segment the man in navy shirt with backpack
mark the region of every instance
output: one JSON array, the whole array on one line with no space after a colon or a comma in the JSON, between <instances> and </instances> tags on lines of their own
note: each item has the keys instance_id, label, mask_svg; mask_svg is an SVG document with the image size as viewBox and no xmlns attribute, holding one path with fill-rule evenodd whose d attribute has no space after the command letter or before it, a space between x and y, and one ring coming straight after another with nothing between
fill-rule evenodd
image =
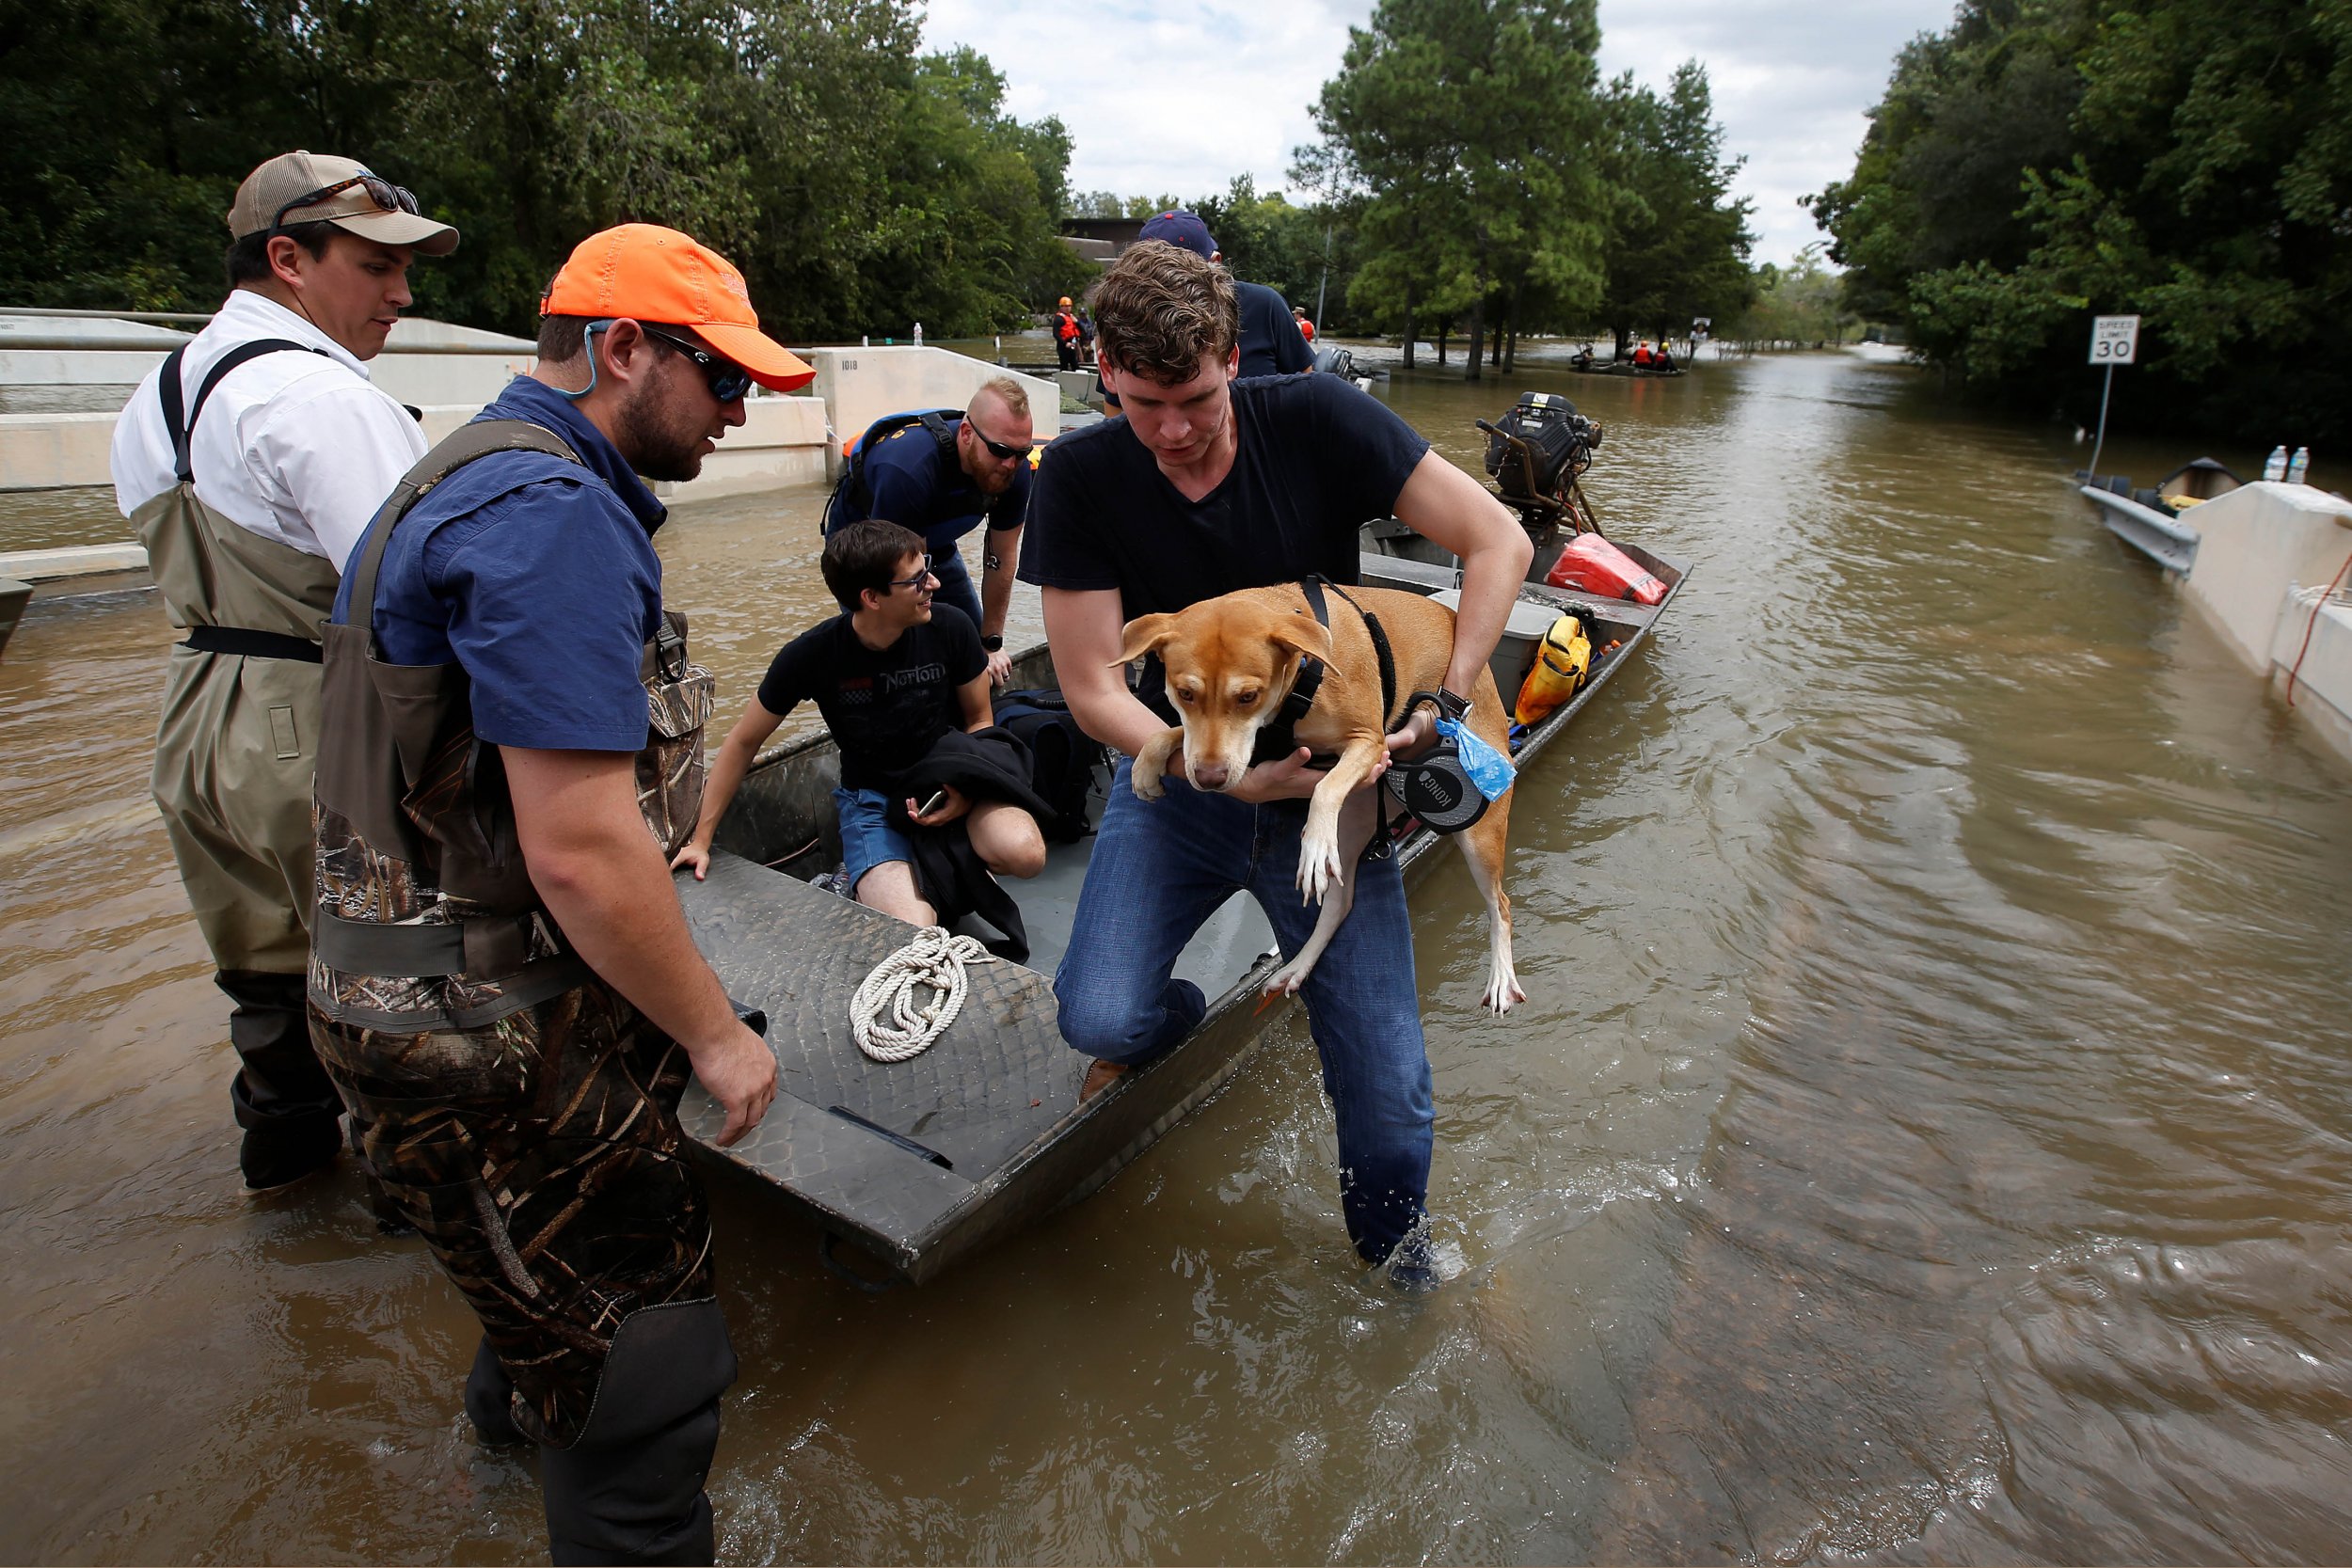
<instances>
[{"instance_id":1,"label":"man in navy shirt with backpack","mask_svg":"<svg viewBox=\"0 0 2352 1568\"><path fill-rule=\"evenodd\" d=\"M912 412L880 420L862 436L828 507L822 531L828 535L852 522L880 518L920 534L938 581L936 602L956 609L979 630L992 683L1004 685L1011 662L1002 644L1021 533L1029 502L1033 434L1028 395L1017 380L996 375L977 389L960 419L952 409ZM958 547L960 539L984 523L983 591L977 594Z\"/></svg>"}]
</instances>

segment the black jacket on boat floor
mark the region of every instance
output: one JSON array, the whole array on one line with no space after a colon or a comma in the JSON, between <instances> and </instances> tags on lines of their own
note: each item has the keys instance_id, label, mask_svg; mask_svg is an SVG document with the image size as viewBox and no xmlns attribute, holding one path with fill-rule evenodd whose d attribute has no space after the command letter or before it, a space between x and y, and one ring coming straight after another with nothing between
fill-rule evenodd
<instances>
[{"instance_id":1,"label":"black jacket on boat floor","mask_svg":"<svg viewBox=\"0 0 2352 1568\"><path fill-rule=\"evenodd\" d=\"M1002 800L1019 805L1041 822L1055 816L1054 808L1033 792L1031 753L1016 736L999 725L974 732L951 731L941 737L916 765L900 774L890 790L889 821L908 836L918 894L932 906L942 926L951 927L965 914L974 914L1004 935L983 942L993 953L1016 962L1025 961L1030 952L1018 905L988 870L970 842L963 819L930 829L914 825L906 812L906 799L926 800L942 786L951 784L973 801Z\"/></svg>"}]
</instances>

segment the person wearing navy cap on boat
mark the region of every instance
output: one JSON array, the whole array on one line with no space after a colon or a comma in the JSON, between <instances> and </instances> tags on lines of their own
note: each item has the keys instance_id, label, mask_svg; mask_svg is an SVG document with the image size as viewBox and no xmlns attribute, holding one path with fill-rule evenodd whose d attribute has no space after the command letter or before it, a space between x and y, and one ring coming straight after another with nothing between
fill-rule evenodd
<instances>
[{"instance_id":1,"label":"person wearing navy cap on boat","mask_svg":"<svg viewBox=\"0 0 2352 1568\"><path fill-rule=\"evenodd\" d=\"M1245 378L1311 372L1315 360L1298 319L1279 293L1268 286L1232 280L1239 315L1239 378ZM1174 245L1219 264L1223 259L1204 221L1196 213L1182 209L1161 213L1143 224L1136 244L1154 241ZM1120 408L1117 393L1097 379L1106 409L1116 412Z\"/></svg>"}]
</instances>

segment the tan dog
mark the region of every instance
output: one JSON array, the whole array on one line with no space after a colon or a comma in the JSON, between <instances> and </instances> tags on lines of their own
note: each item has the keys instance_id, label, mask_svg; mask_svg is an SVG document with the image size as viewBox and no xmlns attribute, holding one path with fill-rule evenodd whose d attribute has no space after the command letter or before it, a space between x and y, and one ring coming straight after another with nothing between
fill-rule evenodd
<instances>
[{"instance_id":1,"label":"tan dog","mask_svg":"<svg viewBox=\"0 0 2352 1568\"><path fill-rule=\"evenodd\" d=\"M1124 626L1121 664L1155 651L1166 667L1168 690L1184 722L1147 742L1132 768L1133 788L1146 801L1159 798L1170 759L1181 745L1184 776L1199 790L1231 791L1246 773L1261 729L1279 715L1307 655L1323 660L1326 673L1294 735L1320 759L1335 752L1338 759L1312 793L1299 857L1297 883L1305 899L1321 901L1317 925L1302 950L1267 983L1267 992L1296 992L1353 905L1356 864L1376 824L1374 791L1359 788L1385 761L1385 736L1404 714L1383 711L1378 657L1354 602L1378 619L1393 651L1398 710L1413 690L1438 689L1452 658L1454 612L1411 592L1367 588L1325 591L1330 627L1317 624L1299 587L1285 585L1239 591L1172 612L1142 616ZM1453 835L1487 906L1491 962L1483 1002L1500 1013L1526 996L1515 978L1509 902L1501 886L1511 794L1505 792L1470 828ZM1482 666L1471 696L1469 728L1507 756L1505 711L1489 671Z\"/></svg>"}]
</instances>

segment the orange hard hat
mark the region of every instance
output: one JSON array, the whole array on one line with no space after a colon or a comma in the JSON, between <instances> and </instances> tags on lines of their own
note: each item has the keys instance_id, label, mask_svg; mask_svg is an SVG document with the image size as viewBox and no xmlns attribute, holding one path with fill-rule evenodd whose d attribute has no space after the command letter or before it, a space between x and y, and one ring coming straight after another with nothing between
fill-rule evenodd
<instances>
[{"instance_id":1,"label":"orange hard hat","mask_svg":"<svg viewBox=\"0 0 2352 1568\"><path fill-rule=\"evenodd\" d=\"M1058 301L1058 305L1063 308L1071 307L1072 303L1072 299L1068 296L1061 296Z\"/></svg>"},{"instance_id":2,"label":"orange hard hat","mask_svg":"<svg viewBox=\"0 0 2352 1568\"><path fill-rule=\"evenodd\" d=\"M596 318L625 317L660 325L690 327L714 349L743 368L758 384L782 392L795 390L815 379L812 368L761 331L740 272L723 258L678 230L647 224L627 224L593 234L575 248L543 296L540 314Z\"/></svg>"}]
</instances>

